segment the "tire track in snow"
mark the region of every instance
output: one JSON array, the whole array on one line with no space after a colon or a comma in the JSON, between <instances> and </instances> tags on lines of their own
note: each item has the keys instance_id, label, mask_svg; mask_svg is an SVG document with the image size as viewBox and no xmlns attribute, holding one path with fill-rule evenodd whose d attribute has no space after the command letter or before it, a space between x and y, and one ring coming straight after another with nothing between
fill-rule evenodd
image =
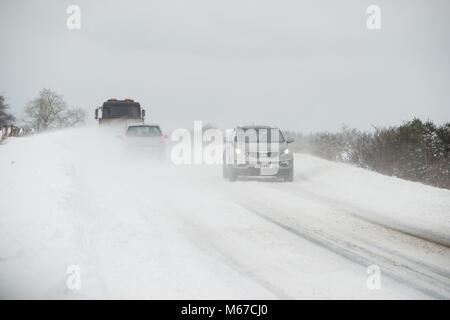
<instances>
[{"instance_id":1,"label":"tire track in snow","mask_svg":"<svg viewBox=\"0 0 450 320\"><path fill-rule=\"evenodd\" d=\"M450 279L442 276L429 270L421 270L421 268L396 257L384 256L358 245L323 232L298 225L292 226L276 218L280 213L271 213L251 205L248 199L244 204L243 201L235 200L237 204L261 218L274 224L286 231L311 242L365 267L374 264L379 265L383 272L392 278L428 295L440 299L448 299L450 296Z\"/></svg>"},{"instance_id":2,"label":"tire track in snow","mask_svg":"<svg viewBox=\"0 0 450 320\"><path fill-rule=\"evenodd\" d=\"M379 222L382 219L372 219L368 217L377 217L377 213L362 208L358 208L338 200L318 194L296 184L295 189L290 185L277 186L278 188L271 187L277 190L286 192L298 197L303 197L306 193L308 196L308 200L313 200L323 205L325 205L335 210L338 210L346 214L349 214L358 219L364 220L369 223L378 225L384 228L423 240L450 248L450 237L428 230L424 230L400 224L392 219L386 223ZM354 213L357 211L366 213L363 215ZM382 218L386 221L386 217Z\"/></svg>"},{"instance_id":3,"label":"tire track in snow","mask_svg":"<svg viewBox=\"0 0 450 320\"><path fill-rule=\"evenodd\" d=\"M172 212L177 214L178 219L183 220L183 225L188 226L185 230L187 230L187 236L193 245L210 257L212 257L225 264L225 265L239 274L244 276L244 278L249 279L272 294L278 299L294 299L294 297L285 292L282 288L260 276L226 250L226 246L221 245L220 241L216 240L220 238L206 225L197 219L193 219L193 215L186 212L186 208L182 209L178 208L175 204L171 204L173 209ZM208 241L204 241L203 239L208 239Z\"/></svg>"},{"instance_id":4,"label":"tire track in snow","mask_svg":"<svg viewBox=\"0 0 450 320\"><path fill-rule=\"evenodd\" d=\"M221 261L226 265L235 271L250 279L274 295L277 299L295 299L282 289L276 285L260 276L242 263L231 254L230 254L217 243L213 241L203 242L194 241L194 244L201 250ZM193 228L197 237L203 235L209 239L213 239L215 238L213 234L207 231L207 227L201 227L197 226ZM193 227L193 222L186 222L186 224L191 224Z\"/></svg>"},{"instance_id":5,"label":"tire track in snow","mask_svg":"<svg viewBox=\"0 0 450 320\"><path fill-rule=\"evenodd\" d=\"M445 251L450 247L439 242L436 242L430 239L421 237L416 234L409 233L372 220L355 212L357 209L340 201L336 201L301 188L301 191L308 195L307 199L315 201L343 215L349 216L360 224L368 226L376 231L378 230L386 232L392 237L409 243L414 242L413 246L419 243L424 246ZM427 270L431 273L439 274L445 280L450 279L450 270L446 270L435 265L426 264L423 262L405 255L398 250L395 250L390 247L378 245L366 237L365 239L361 236L367 236L364 234L359 234L359 237L352 231L351 238L368 246L372 247L389 255L400 258ZM275 188L276 190L286 192L302 199L305 199L303 194L290 188L291 186L279 185L280 188Z\"/></svg>"}]
</instances>

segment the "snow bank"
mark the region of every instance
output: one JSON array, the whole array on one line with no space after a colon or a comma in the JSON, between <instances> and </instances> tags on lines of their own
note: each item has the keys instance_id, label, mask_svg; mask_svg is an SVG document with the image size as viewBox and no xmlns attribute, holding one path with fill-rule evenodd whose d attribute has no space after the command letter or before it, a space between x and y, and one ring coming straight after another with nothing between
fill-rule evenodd
<instances>
[{"instance_id":1,"label":"snow bank","mask_svg":"<svg viewBox=\"0 0 450 320\"><path fill-rule=\"evenodd\" d=\"M303 154L296 154L296 178L300 187L317 196L324 202L375 222L450 246L450 190L442 189L383 175L347 164L332 162L309 155Z\"/></svg>"},{"instance_id":2,"label":"snow bank","mask_svg":"<svg viewBox=\"0 0 450 320\"><path fill-rule=\"evenodd\" d=\"M314 209L323 210L324 204L377 222L448 242L450 202L449 191L438 189L385 176L343 164L329 162L307 155L296 155L296 176L293 184L241 181L234 184L222 180L220 166L175 166L141 161L124 161L120 138L96 128L79 128L20 138L12 138L0 147L0 298L228 298L424 298L424 294L394 281L383 281L383 291L367 290L365 268L312 243L302 239L259 217L239 204L233 192L246 199L254 197L260 207L276 210L285 203L295 209L301 207L303 199L291 196L287 191L299 192ZM82 290L70 290L67 286L67 266L80 266ZM302 211L294 210L293 215L303 215Z\"/></svg>"}]
</instances>

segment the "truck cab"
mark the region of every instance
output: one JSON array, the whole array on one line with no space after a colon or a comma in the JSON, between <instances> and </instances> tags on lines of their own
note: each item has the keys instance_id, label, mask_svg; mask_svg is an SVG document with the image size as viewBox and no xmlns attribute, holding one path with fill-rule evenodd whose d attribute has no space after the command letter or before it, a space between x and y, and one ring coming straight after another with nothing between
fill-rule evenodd
<instances>
[{"instance_id":1,"label":"truck cab","mask_svg":"<svg viewBox=\"0 0 450 320\"><path fill-rule=\"evenodd\" d=\"M143 123L145 116L145 110L141 108L140 103L128 98L123 100L119 100L115 98L112 98L103 103L102 107L96 108L95 111L95 119L99 119L99 126L118 126L124 128L130 123Z\"/></svg>"}]
</instances>

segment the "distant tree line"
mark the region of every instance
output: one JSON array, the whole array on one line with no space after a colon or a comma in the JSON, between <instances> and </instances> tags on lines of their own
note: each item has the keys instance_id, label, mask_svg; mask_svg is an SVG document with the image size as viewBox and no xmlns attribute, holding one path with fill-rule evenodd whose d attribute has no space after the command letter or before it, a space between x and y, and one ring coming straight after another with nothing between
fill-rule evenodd
<instances>
[{"instance_id":1,"label":"distant tree line","mask_svg":"<svg viewBox=\"0 0 450 320\"><path fill-rule=\"evenodd\" d=\"M430 121L424 122L418 119L414 119L399 126L389 127L375 127L373 132L365 132L344 127L339 133L322 132L306 135L291 132L287 134L295 139L294 147L326 159L351 163L363 168L371 169L383 174L420 182L439 187L450 189L450 122L440 125L435 124Z\"/></svg>"},{"instance_id":2,"label":"distant tree line","mask_svg":"<svg viewBox=\"0 0 450 320\"><path fill-rule=\"evenodd\" d=\"M7 104L3 95L0 95L0 126L6 126L14 124L15 120L15 118L9 111L9 107Z\"/></svg>"},{"instance_id":3,"label":"distant tree line","mask_svg":"<svg viewBox=\"0 0 450 320\"><path fill-rule=\"evenodd\" d=\"M62 95L60 95L49 89L42 89L36 98L28 102L24 109L25 118L21 119L22 125L21 127L28 129L32 129L37 132L53 129L71 127L85 122L86 114L85 110L80 108L69 108ZM9 126L15 124L18 120L9 111L9 107L6 102L4 96L0 94L0 126Z\"/></svg>"}]
</instances>

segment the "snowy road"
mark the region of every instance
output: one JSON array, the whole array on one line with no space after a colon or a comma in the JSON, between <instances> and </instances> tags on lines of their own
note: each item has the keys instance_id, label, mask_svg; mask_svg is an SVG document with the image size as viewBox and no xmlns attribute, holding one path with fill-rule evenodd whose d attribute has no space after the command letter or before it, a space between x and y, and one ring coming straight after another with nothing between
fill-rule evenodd
<instances>
[{"instance_id":1,"label":"snowy road","mask_svg":"<svg viewBox=\"0 0 450 320\"><path fill-rule=\"evenodd\" d=\"M121 161L120 141L93 128L61 131L24 138L13 138L0 147L0 298L212 298L235 299L361 298L365 299L450 298L450 191L384 176L365 170L300 154L296 155L295 183L284 183L269 179L249 179L232 183L222 180L220 166L180 166ZM68 290L66 268L76 264L81 270L81 290ZM369 290L366 284L369 274L365 271L370 264L381 268L381 289Z\"/></svg>"}]
</instances>

